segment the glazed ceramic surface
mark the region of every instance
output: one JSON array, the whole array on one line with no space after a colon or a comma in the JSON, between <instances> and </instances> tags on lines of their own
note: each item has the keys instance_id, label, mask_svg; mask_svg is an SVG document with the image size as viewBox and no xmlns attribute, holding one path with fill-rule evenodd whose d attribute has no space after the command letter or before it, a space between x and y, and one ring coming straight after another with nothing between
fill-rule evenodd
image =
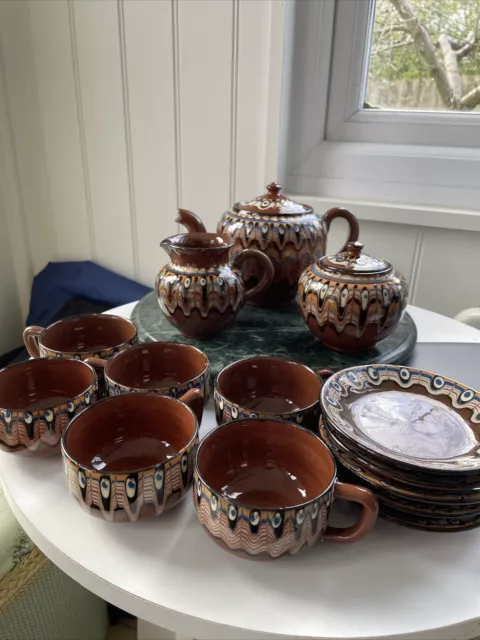
<instances>
[{"instance_id":1,"label":"glazed ceramic surface","mask_svg":"<svg viewBox=\"0 0 480 640\"><path fill-rule=\"evenodd\" d=\"M382 494L394 499L404 499L427 505L426 509L432 509L434 504L446 509L450 507L454 509L467 507L473 505L473 509L480 508L480 487L464 489L463 487L457 488L452 487L444 489L438 488L433 484L429 487L411 486L384 475L380 475L372 464L367 462L357 454L351 451L338 440L323 423L321 423L319 433L322 440L329 448L338 462L355 476L357 481L369 487L378 495Z\"/></svg>"},{"instance_id":2,"label":"glazed ceramic surface","mask_svg":"<svg viewBox=\"0 0 480 640\"><path fill-rule=\"evenodd\" d=\"M310 546L322 538L340 542L352 542L361 538L374 525L379 505L372 493L359 487L336 482L336 470L333 458L321 440L309 431L291 423L274 420L249 419L230 422L209 433L200 444L195 465L193 496L198 518L208 531L221 545L246 557L275 558L285 553L296 554L303 546ZM327 527L330 509L334 496L358 502L363 505L362 514L357 524L347 529L332 529Z\"/></svg>"},{"instance_id":3,"label":"glazed ceramic surface","mask_svg":"<svg viewBox=\"0 0 480 640\"><path fill-rule=\"evenodd\" d=\"M372 365L348 369L329 378L322 389L322 405L326 421L334 433L338 432L362 450L386 460L392 460L405 466L442 472L461 473L480 470L480 459L478 455L480 432L480 398L475 391L456 381L418 369L388 365Z\"/></svg>"},{"instance_id":4,"label":"glazed ceramic surface","mask_svg":"<svg viewBox=\"0 0 480 640\"><path fill-rule=\"evenodd\" d=\"M431 491L439 491L446 494L453 492L471 496L480 494L480 475L472 472L465 474L458 473L452 474L426 470L424 471L418 468L407 468L393 462L382 459L361 449L338 432L329 432L329 438L339 449L350 456L354 461L370 471L378 478L394 482L398 485L405 485L405 489L417 491L427 489Z\"/></svg>"},{"instance_id":5,"label":"glazed ceramic surface","mask_svg":"<svg viewBox=\"0 0 480 640\"><path fill-rule=\"evenodd\" d=\"M469 516L464 518L450 517L432 517L418 516L406 513L401 510L390 508L385 505L381 505L381 513L382 517L397 524L420 530L444 533L470 530L480 526L480 514Z\"/></svg>"},{"instance_id":6,"label":"glazed ceramic surface","mask_svg":"<svg viewBox=\"0 0 480 640\"><path fill-rule=\"evenodd\" d=\"M98 387L95 371L87 364L72 360L52 360L45 357L12 365L0 371L0 449L9 452L29 452L37 454L46 454L58 451L62 433L73 416L96 400Z\"/></svg>"},{"instance_id":7,"label":"glazed ceramic surface","mask_svg":"<svg viewBox=\"0 0 480 640\"><path fill-rule=\"evenodd\" d=\"M136 327L132 321L118 316L103 314L86 314L61 320L46 328L34 326L27 327L24 332L24 341L27 349L32 357L71 358L84 360L90 357L108 358L136 343L138 339Z\"/></svg>"},{"instance_id":8,"label":"glazed ceramic surface","mask_svg":"<svg viewBox=\"0 0 480 640\"><path fill-rule=\"evenodd\" d=\"M156 341L180 342L197 347L206 353L210 362L212 376L217 376L223 368L232 362L252 357L266 356L278 357L300 362L315 370L320 366L337 371L356 364L383 363L400 363L409 357L415 346L417 338L416 326L408 312L404 314L396 331L368 351L355 354L346 354L328 349L310 332L305 330L305 326L296 306L292 305L273 309L245 306L236 318L235 324L211 340L203 341L182 336L158 310L158 300L155 292L151 292L141 300L132 312L132 317L139 330L139 338L142 343Z\"/></svg>"},{"instance_id":9,"label":"glazed ceramic surface","mask_svg":"<svg viewBox=\"0 0 480 640\"><path fill-rule=\"evenodd\" d=\"M331 375L331 371L321 370L317 374L307 367L298 363L278 358L263 357L242 360L225 367L218 376L215 385L214 397L217 425L239 418L280 418L298 424L316 432L318 428L320 409L321 376Z\"/></svg>"},{"instance_id":10,"label":"glazed ceramic surface","mask_svg":"<svg viewBox=\"0 0 480 640\"><path fill-rule=\"evenodd\" d=\"M243 251L231 259L230 252L235 243L229 236L197 231L192 231L186 234L182 234L165 239L161 244L170 256L170 262L161 269L156 280L156 291L160 307L168 321L180 331L183 335L199 339L211 339L233 323L238 313L248 299L268 286L273 277L273 267L271 261L261 252L251 249ZM263 273L260 281L252 289L245 286L240 266L248 259L255 261ZM185 212L180 209L180 220ZM187 224L191 223L191 217L187 217Z\"/></svg>"},{"instance_id":11,"label":"glazed ceramic surface","mask_svg":"<svg viewBox=\"0 0 480 640\"><path fill-rule=\"evenodd\" d=\"M108 520L128 520L135 521L140 517L162 514L164 510L177 504L185 495L191 485L195 451L198 444L198 424L194 414L189 407L175 399L160 395L133 393L105 399L78 415L68 426L62 438L62 450L66 480L70 491L85 509L98 513Z\"/></svg>"},{"instance_id":12,"label":"glazed ceramic surface","mask_svg":"<svg viewBox=\"0 0 480 640\"><path fill-rule=\"evenodd\" d=\"M363 245L357 242L347 244L347 250L335 256L324 257L307 268L299 278L297 300L304 320L309 328L324 344L330 348L346 352L355 352L367 350L392 333L398 325L408 302L408 285L403 275L395 271L390 263L381 259L368 256L362 253Z\"/></svg>"},{"instance_id":13,"label":"glazed ceramic surface","mask_svg":"<svg viewBox=\"0 0 480 640\"><path fill-rule=\"evenodd\" d=\"M134 346L118 354L109 360L89 359L89 363L103 371L108 395L112 396L133 392L143 392L156 393L180 399L191 389L200 389L201 396L193 407L199 421L201 421L204 406L209 399L210 391L210 369L207 356L200 350L192 346L179 343L159 342L153 342Z\"/></svg>"},{"instance_id":14,"label":"glazed ceramic surface","mask_svg":"<svg viewBox=\"0 0 480 640\"><path fill-rule=\"evenodd\" d=\"M358 221L348 210L335 208L330 210L322 217L317 216L310 206L294 202L281 193L281 185L274 183L267 185L267 193L248 202L237 203L228 211L224 213L217 227L217 233L227 234L235 240L235 253L250 248L258 249L266 254L272 261L275 271L273 281L269 287L250 298L249 303L261 306L280 306L292 302L295 298L299 276L306 267L325 254L326 238L331 222L336 218L345 218L349 225L349 241L358 240ZM242 268L247 284L258 282L261 276L258 264L249 260Z\"/></svg>"}]
</instances>

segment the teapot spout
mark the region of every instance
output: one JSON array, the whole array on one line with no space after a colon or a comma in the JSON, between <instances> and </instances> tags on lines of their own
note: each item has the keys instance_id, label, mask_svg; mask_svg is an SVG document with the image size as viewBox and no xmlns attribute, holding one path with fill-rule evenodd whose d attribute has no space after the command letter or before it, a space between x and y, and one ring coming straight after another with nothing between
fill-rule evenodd
<instances>
[{"instance_id":1,"label":"teapot spout","mask_svg":"<svg viewBox=\"0 0 480 640\"><path fill-rule=\"evenodd\" d=\"M206 228L198 215L188 210L179 208L178 211L178 216L175 221L180 224L186 227L188 232L206 232Z\"/></svg>"}]
</instances>

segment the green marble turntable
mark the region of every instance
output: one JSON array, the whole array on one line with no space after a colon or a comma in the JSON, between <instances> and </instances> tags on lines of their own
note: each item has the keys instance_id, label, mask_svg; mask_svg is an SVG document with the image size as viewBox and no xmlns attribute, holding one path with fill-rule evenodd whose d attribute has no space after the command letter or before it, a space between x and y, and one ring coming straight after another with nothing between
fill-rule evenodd
<instances>
[{"instance_id":1,"label":"green marble turntable","mask_svg":"<svg viewBox=\"0 0 480 640\"><path fill-rule=\"evenodd\" d=\"M371 349L360 354L344 354L327 349L306 327L295 305L276 309L265 309L246 305L238 316L235 324L213 340L201 341L184 337L166 320L158 305L156 294L152 291L136 305L131 317L137 326L140 342L161 341L177 341L196 346L206 353L211 363L212 376L216 376L225 365L240 359L255 356L267 355L281 357L301 362L313 368L329 368L335 371L351 366L374 362L379 363L402 363L407 359L414 349L417 339L417 331L413 318L406 312L394 333Z\"/></svg>"}]
</instances>

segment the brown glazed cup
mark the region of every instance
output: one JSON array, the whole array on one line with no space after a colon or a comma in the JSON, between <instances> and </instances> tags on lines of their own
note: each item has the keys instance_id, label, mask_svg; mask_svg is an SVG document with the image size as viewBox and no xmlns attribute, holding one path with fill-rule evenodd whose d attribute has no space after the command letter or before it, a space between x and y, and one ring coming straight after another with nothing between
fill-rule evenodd
<instances>
[{"instance_id":1,"label":"brown glazed cup","mask_svg":"<svg viewBox=\"0 0 480 640\"><path fill-rule=\"evenodd\" d=\"M73 360L52 360L45 357L12 365L0 371L0 449L9 452L26 452L44 455L58 451L62 433L72 417L97 399L98 385L95 371L86 363Z\"/></svg>"},{"instance_id":2,"label":"brown glazed cup","mask_svg":"<svg viewBox=\"0 0 480 640\"><path fill-rule=\"evenodd\" d=\"M116 353L125 349L134 344L138 341L136 325L131 321L118 316L105 314L88 314L75 316L56 322L45 328L37 326L30 326L25 329L23 334L25 346L32 357L71 358L84 360L89 357L110 358Z\"/></svg>"},{"instance_id":3,"label":"brown glazed cup","mask_svg":"<svg viewBox=\"0 0 480 640\"><path fill-rule=\"evenodd\" d=\"M204 405L208 401L210 385L210 370L208 358L203 352L192 346L180 343L152 342L134 346L117 354L109 360L94 358L87 359L88 363L103 371L108 396L113 396L131 392L144 392L155 393L181 399L192 388L199 389L201 393L191 406L200 424L202 418Z\"/></svg>"},{"instance_id":4,"label":"brown glazed cup","mask_svg":"<svg viewBox=\"0 0 480 640\"><path fill-rule=\"evenodd\" d=\"M152 394L132 393L104 399L80 414L69 424L62 437L62 451L67 484L70 491L87 511L100 514L109 521L120 520L134 521L144 516L159 515L179 502L191 486L195 451L198 444L198 423L192 410L185 404L173 398ZM191 389L188 393L192 399L200 394L199 389Z\"/></svg>"},{"instance_id":5,"label":"brown glazed cup","mask_svg":"<svg viewBox=\"0 0 480 640\"><path fill-rule=\"evenodd\" d=\"M207 530L220 545L245 557L264 559L275 558L285 553L296 554L304 545L309 547L321 539L345 543L359 541L375 524L378 513L378 500L372 492L362 487L337 481L335 462L329 450L317 436L303 428L284 421L265 419L236 420L221 426L206 435L199 446L195 462L193 498L198 518ZM359 503L364 506L358 522L352 526L340 529L327 526L333 499L343 499Z\"/></svg>"},{"instance_id":6,"label":"brown glazed cup","mask_svg":"<svg viewBox=\"0 0 480 640\"><path fill-rule=\"evenodd\" d=\"M215 384L214 398L217 424L221 424L242 418L278 418L299 424L317 433L320 413L320 394L322 386L322 379L331 376L332 372L327 369L321 369L316 372L301 364L280 358L266 357L255 357L238 361L227 366L218 375Z\"/></svg>"}]
</instances>

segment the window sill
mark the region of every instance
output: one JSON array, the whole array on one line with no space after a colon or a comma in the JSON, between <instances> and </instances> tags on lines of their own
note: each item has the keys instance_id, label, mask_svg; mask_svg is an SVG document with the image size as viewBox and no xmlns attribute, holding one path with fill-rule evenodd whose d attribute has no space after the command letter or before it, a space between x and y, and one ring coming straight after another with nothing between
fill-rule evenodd
<instances>
[{"instance_id":1,"label":"window sill","mask_svg":"<svg viewBox=\"0 0 480 640\"><path fill-rule=\"evenodd\" d=\"M378 202L372 202L349 199L288 194L295 201L303 202L312 206L316 212L320 214L332 207L341 206L351 210L359 220L447 229L462 231L475 231L480 232L480 211L417 206L405 204L402 205Z\"/></svg>"}]
</instances>

